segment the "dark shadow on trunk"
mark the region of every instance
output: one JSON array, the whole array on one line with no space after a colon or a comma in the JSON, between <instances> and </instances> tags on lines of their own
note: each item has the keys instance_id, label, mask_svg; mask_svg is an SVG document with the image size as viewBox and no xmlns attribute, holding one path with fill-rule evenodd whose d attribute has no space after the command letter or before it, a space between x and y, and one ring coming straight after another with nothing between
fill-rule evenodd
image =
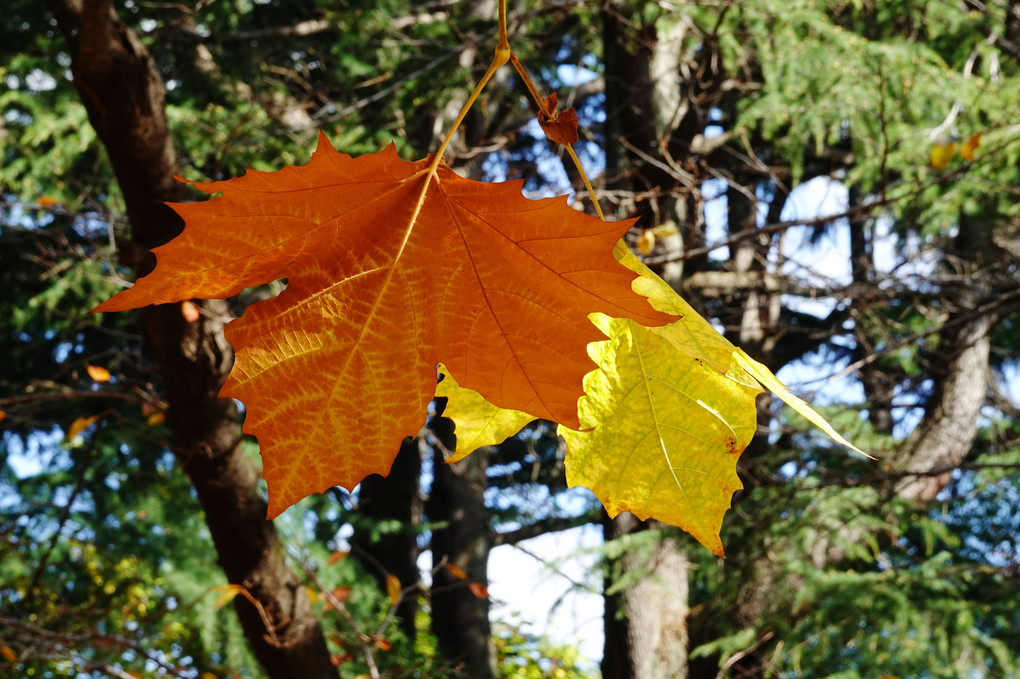
<instances>
[{"instance_id":1,"label":"dark shadow on trunk","mask_svg":"<svg viewBox=\"0 0 1020 679\"><path fill-rule=\"evenodd\" d=\"M145 334L165 383L174 454L194 485L228 582L243 585L262 608L261 613L242 596L234 601L246 637L268 676L274 679L337 677L303 583L289 566L272 523L266 520L266 504L258 489L258 469L242 451L235 403L217 396L232 363L232 352L223 339L222 327L231 317L224 301L202 302L205 313L194 324L184 321L178 304L150 307L142 315ZM72 74L91 123L107 151L126 204L134 242L121 245L121 259L143 275L152 268L153 256L146 251L180 234L182 222L163 201L189 199L186 190L173 178L177 158L170 138L164 108L165 87L143 43L118 18L110 1L51 0L50 7L72 55Z\"/></svg>"},{"instance_id":2,"label":"dark shadow on trunk","mask_svg":"<svg viewBox=\"0 0 1020 679\"><path fill-rule=\"evenodd\" d=\"M381 590L386 592L386 574L397 576L403 588L419 583L420 577L417 562L419 553L418 538L423 506L419 488L421 461L420 439L405 440L387 476L371 475L361 482L358 504L359 521L351 539L353 554L378 581ZM411 594L400 601L397 611L400 627L409 640L415 638L415 618L418 608L417 596Z\"/></svg>"},{"instance_id":3,"label":"dark shadow on trunk","mask_svg":"<svg viewBox=\"0 0 1020 679\"><path fill-rule=\"evenodd\" d=\"M487 564L490 547L489 530L489 516L484 501L488 462L484 448L456 463L446 464L439 446L435 452L433 485L427 508L428 518L433 525L432 550L434 565L449 564L466 574L466 581L444 567L435 571L431 596L432 625L441 652L462 676L483 679L496 676L495 660L489 618L489 601L487 595ZM449 420L435 419L429 426L448 449L453 449L452 424Z\"/></svg>"}]
</instances>

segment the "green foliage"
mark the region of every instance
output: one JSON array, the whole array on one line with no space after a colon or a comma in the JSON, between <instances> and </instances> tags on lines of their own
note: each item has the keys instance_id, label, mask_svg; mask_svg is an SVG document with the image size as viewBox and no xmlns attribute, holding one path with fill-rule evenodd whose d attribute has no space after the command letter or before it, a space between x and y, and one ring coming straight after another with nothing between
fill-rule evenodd
<instances>
[{"instance_id":1,"label":"green foliage","mask_svg":"<svg viewBox=\"0 0 1020 679\"><path fill-rule=\"evenodd\" d=\"M84 107L77 101L77 94L65 71L71 60L63 49L63 40L50 24L47 7L30 1L17 0L6 4L0 22L0 35L4 36L3 56L0 63L0 196L15 193L28 203L33 203L44 196L77 209L85 195L92 191L99 195L112 190L107 161L87 120Z\"/></svg>"},{"instance_id":2,"label":"green foliage","mask_svg":"<svg viewBox=\"0 0 1020 679\"><path fill-rule=\"evenodd\" d=\"M846 4L821 0L801 0L792 3L761 0L744 4L727 18L742 28L724 32L727 51L734 62L744 57L744 46L738 37L747 33L764 37L754 43L761 72L762 90L741 99L734 125L757 129L772 145L769 151L790 164L795 181L803 177L811 156L825 158L831 148L854 154L847 181L867 192L898 199L890 206L903 228L928 233L946 233L955 225L960 211L992 198L1007 215L1018 209L1011 193L1020 141L1015 115L1020 108L1020 74L1013 59L1003 59L988 37L1004 22L1002 6L983 12L964 12L950 3L892 2L851 9ZM958 173L946 180L928 164L929 151L939 138L952 133L964 138L981 133L981 148L971 164L958 159L945 171ZM923 31L916 28L920 16L925 17Z\"/></svg>"},{"instance_id":3,"label":"green foliage","mask_svg":"<svg viewBox=\"0 0 1020 679\"><path fill-rule=\"evenodd\" d=\"M881 489L890 479L875 478L873 466L859 462L848 465L842 456L819 452L809 456L778 457L774 473L784 482L751 490L739 503L747 520L730 524L731 540L769 551L770 559L764 562L754 554L741 554L741 564L771 564L756 572L759 583L778 573L784 573L783 588L773 589L756 624L742 630L721 626L711 642L693 650L693 657L730 657L756 645L763 634L772 635L764 676L829 677L864 679L886 675L912 677L1013 676L1020 670L1017 653L1020 600L1013 586L1018 525L1013 513L1020 481L1016 466L1020 448L977 458L977 471L961 473L931 509L889 498ZM706 560L696 568L691 606L746 602L748 594L732 590L726 565ZM862 430L854 437L871 450L893 446ZM820 566L828 553L840 553L839 566ZM801 468L794 469L786 459L798 459Z\"/></svg>"},{"instance_id":4,"label":"green foliage","mask_svg":"<svg viewBox=\"0 0 1020 679\"><path fill-rule=\"evenodd\" d=\"M593 679L599 675L580 656L576 648L569 645L555 643L544 637L528 632L526 624L509 621L502 621L495 624L493 631L500 679Z\"/></svg>"}]
</instances>

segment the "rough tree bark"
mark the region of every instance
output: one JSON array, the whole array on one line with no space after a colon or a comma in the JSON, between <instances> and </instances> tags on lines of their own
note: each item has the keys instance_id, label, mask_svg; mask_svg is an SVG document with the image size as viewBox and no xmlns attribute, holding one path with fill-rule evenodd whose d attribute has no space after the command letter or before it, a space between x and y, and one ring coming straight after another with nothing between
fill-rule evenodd
<instances>
[{"instance_id":1,"label":"rough tree bark","mask_svg":"<svg viewBox=\"0 0 1020 679\"><path fill-rule=\"evenodd\" d=\"M202 302L202 319L193 323L185 322L177 304L147 308L143 314L144 333L164 379L175 455L194 485L227 579L248 589L268 617L268 628L259 611L242 597L235 598L236 611L256 656L272 679L336 677L322 633L302 583L288 565L273 525L266 520L266 503L257 490L258 470L241 450L237 413L232 401L216 397L233 359L221 331L230 314L222 301ZM164 112L164 85L143 43L118 17L110 0L49 0L51 10L68 44L74 80L91 122L106 149L125 200L133 242L121 245L122 258L143 275L152 269L153 259L148 250L171 239L182 230L181 220L163 201L189 199L181 184L173 179L177 159Z\"/></svg>"},{"instance_id":2,"label":"rough tree bark","mask_svg":"<svg viewBox=\"0 0 1020 679\"><path fill-rule=\"evenodd\" d=\"M374 523L386 522L384 526L365 525L357 527L351 539L354 555L378 580L381 591L386 591L386 573L396 576L404 588L413 585L421 579L417 563L419 552L417 539L424 505L420 493L421 457L420 438L405 440L387 476L371 475L361 482L358 504L358 514ZM415 637L415 616L418 609L417 597L409 596L400 601L397 611L399 625L409 640Z\"/></svg>"},{"instance_id":3,"label":"rough tree bark","mask_svg":"<svg viewBox=\"0 0 1020 679\"><path fill-rule=\"evenodd\" d=\"M982 313L981 306L993 300L996 293L989 287L988 267L994 248L993 237L998 217L993 214L961 215L959 233L954 240L953 249L945 254L943 268L946 272L961 273L970 280L948 287L944 292L949 312L941 334L939 350L942 360L934 367L935 389L921 424L897 454L891 457L885 466L892 471L909 473L896 485L895 492L900 497L925 501L932 500L951 478L951 470L961 464L970 452L991 377L989 364L991 349L990 333L998 314Z\"/></svg>"},{"instance_id":4,"label":"rough tree bark","mask_svg":"<svg viewBox=\"0 0 1020 679\"><path fill-rule=\"evenodd\" d=\"M432 491L426 509L430 521L435 525L432 540L433 564L446 563L461 569L467 577L466 581L458 578L443 567L434 574L431 596L432 627L443 655L452 662L459 675L476 679L485 679L496 676L495 658L489 619L489 601L482 590L472 591L469 582L487 589L487 563L491 545L489 535L489 517L484 501L488 461L484 450L477 451L463 460L452 464L445 463L442 451L437 447L434 459L434 474ZM452 449L452 422L437 418L429 425L448 449Z\"/></svg>"},{"instance_id":5,"label":"rough tree bark","mask_svg":"<svg viewBox=\"0 0 1020 679\"><path fill-rule=\"evenodd\" d=\"M601 670L604 679L675 679L686 676L688 656L687 608L688 592L687 571L690 566L684 553L669 538L660 538L647 548L629 548L622 556L608 564L605 582L605 609L604 622L605 644ZM641 522L632 514L626 512L604 522L604 540L624 540L642 531L665 528L657 522ZM639 579L636 583L614 592L612 588L625 575Z\"/></svg>"}]
</instances>

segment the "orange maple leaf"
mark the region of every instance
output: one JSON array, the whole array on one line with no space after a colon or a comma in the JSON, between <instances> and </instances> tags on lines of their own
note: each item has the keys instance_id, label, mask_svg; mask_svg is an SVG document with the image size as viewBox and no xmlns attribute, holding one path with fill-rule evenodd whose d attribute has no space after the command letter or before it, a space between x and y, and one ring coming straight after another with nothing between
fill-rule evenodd
<instances>
[{"instance_id":1,"label":"orange maple leaf","mask_svg":"<svg viewBox=\"0 0 1020 679\"><path fill-rule=\"evenodd\" d=\"M442 361L459 383L479 392L492 403L578 428L577 404L584 374L595 368L585 347L604 337L587 318L594 311L658 326L673 320L630 289L636 275L615 261L611 249L632 222L606 223L569 208L564 197L530 201L521 195L521 181L492 184L462 179L442 163L430 179L429 160L402 162L393 147L355 158L336 152L323 135L309 164L273 172L250 171L235 180L195 184L200 190L223 195L201 203L171 205L186 220L183 234L156 250L157 268L94 310L112 311L197 298L221 298L286 276L289 286L277 297L256 303L225 329L226 338L235 349L235 365L220 395L240 399L247 408L244 430L259 439L270 496L271 518L307 495L337 485L352 488L370 473L387 474L402 439L418 433L436 388L436 366Z\"/></svg>"}]
</instances>

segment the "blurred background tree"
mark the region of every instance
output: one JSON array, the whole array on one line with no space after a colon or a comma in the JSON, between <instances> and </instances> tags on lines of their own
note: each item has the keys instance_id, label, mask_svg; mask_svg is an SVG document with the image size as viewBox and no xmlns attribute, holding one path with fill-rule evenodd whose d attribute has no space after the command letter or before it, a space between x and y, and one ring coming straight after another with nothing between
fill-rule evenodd
<instances>
[{"instance_id":1,"label":"blurred background tree","mask_svg":"<svg viewBox=\"0 0 1020 679\"><path fill-rule=\"evenodd\" d=\"M641 217L629 243L726 335L818 403L849 438L880 455L878 463L853 461L770 400L761 401L761 434L741 458L742 490L723 529L728 558L721 562L673 530L626 515L608 521L590 496L565 490L560 442L543 422L454 466L441 463L456 441L440 404L421 436L403 445L390 476L312 498L267 523L255 444L241 437L237 407L215 396L231 362L221 326L280 284L225 302L207 301L97 317L87 311L151 266L150 248L175 236L182 226L162 202L198 198L173 175L208 181L305 162L320 130L344 153L363 154L392 141L407 159L432 151L490 57L495 41L494 0L423 3L338 0L167 3L8 0L0 17L0 277L7 292L0 300L0 668L28 676L591 676L575 651L505 620L490 621L487 564L490 549L595 522L603 525L602 586L605 602L604 677L1008 676L1020 672L1017 524L1020 264L1020 3L784 0L729 2L605 0L599 3L510 2L512 43L541 86L578 108L582 138L576 148L612 213ZM462 173L490 180L521 178L531 195L579 191L577 174L543 138L517 76L505 68L461 128L448 159Z\"/></svg>"}]
</instances>

